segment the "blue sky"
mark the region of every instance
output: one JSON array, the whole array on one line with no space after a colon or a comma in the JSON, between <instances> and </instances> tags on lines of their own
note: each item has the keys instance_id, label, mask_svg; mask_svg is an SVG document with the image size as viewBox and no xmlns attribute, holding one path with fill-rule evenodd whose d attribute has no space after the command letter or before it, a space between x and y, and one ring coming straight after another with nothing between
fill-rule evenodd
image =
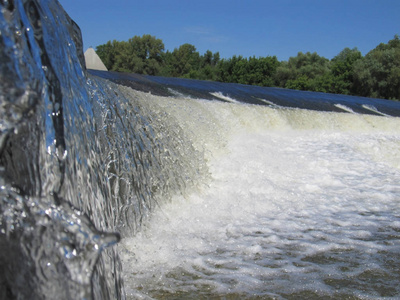
<instances>
[{"instance_id":1,"label":"blue sky","mask_svg":"<svg viewBox=\"0 0 400 300\"><path fill-rule=\"evenodd\" d=\"M166 49L172 50L185 43L193 44L202 55L206 50L219 51L222 58L228 58L235 55L263 57L276 55L279 60L286 60L300 52L316 52L320 55L331 59L346 47L357 47L364 55L382 42L386 43L396 34L400 34L400 0L394 0L257 0L203 0L199 1L181 0L58 0L74 21L80 26L83 36L85 51L89 46L95 47L110 40L127 40L136 35L150 34L162 40Z\"/></svg>"}]
</instances>

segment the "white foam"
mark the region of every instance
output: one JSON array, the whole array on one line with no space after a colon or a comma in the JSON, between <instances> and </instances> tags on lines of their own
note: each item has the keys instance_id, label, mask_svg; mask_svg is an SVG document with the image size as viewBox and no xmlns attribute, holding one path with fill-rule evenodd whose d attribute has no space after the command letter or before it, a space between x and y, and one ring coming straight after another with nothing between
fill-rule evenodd
<instances>
[{"instance_id":1,"label":"white foam","mask_svg":"<svg viewBox=\"0 0 400 300\"><path fill-rule=\"evenodd\" d=\"M264 99L260 98L256 98L256 99L265 103L269 105L270 107L275 108L283 108L283 107L276 104L269 100Z\"/></svg>"},{"instance_id":2,"label":"white foam","mask_svg":"<svg viewBox=\"0 0 400 300\"><path fill-rule=\"evenodd\" d=\"M398 230L400 222L400 186L400 172L393 160L372 154L365 150L377 147L378 151L388 156L399 157L400 150L392 145L400 142L399 119L335 113L314 112L299 110L282 111L252 106L179 99L179 105L172 105L176 100L157 97L156 101L165 106L192 135L211 153L208 157L212 180L208 186L204 186L186 197L178 196L155 213L145 229L134 238L124 239L120 245L125 277L125 285L128 293L137 296L139 292L155 297L168 293L183 295L240 295L248 297L254 295L275 296L308 290L330 295L334 293L330 280L347 280L350 284L339 287L347 295L374 296L374 284L362 285L364 271L378 272L384 270L387 285L397 288L396 268L384 265L385 253L396 253L399 248ZM212 139L215 133L223 134L223 143ZM186 118L182 112L189 111ZM393 255L395 263L400 263ZM352 289L352 284L360 287Z\"/></svg>"},{"instance_id":3,"label":"white foam","mask_svg":"<svg viewBox=\"0 0 400 300\"><path fill-rule=\"evenodd\" d=\"M187 96L180 92L171 88L168 88L168 91L176 97L180 98L187 97Z\"/></svg>"},{"instance_id":4,"label":"white foam","mask_svg":"<svg viewBox=\"0 0 400 300\"><path fill-rule=\"evenodd\" d=\"M379 111L375 106L371 105L363 104L362 107L368 110L378 114L378 115L385 116L390 116L386 114Z\"/></svg>"},{"instance_id":5,"label":"white foam","mask_svg":"<svg viewBox=\"0 0 400 300\"><path fill-rule=\"evenodd\" d=\"M351 108L342 104L334 104L334 106L347 112L352 113L356 113Z\"/></svg>"},{"instance_id":6,"label":"white foam","mask_svg":"<svg viewBox=\"0 0 400 300\"><path fill-rule=\"evenodd\" d=\"M210 94L220 99L233 103L241 103L238 101L237 100L225 95L221 92L210 92Z\"/></svg>"}]
</instances>

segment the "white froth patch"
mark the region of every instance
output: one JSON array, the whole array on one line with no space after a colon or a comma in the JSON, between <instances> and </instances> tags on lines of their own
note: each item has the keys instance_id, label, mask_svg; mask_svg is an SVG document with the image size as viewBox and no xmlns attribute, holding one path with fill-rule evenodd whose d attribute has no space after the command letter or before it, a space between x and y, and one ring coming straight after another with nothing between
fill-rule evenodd
<instances>
[{"instance_id":1,"label":"white froth patch","mask_svg":"<svg viewBox=\"0 0 400 300\"><path fill-rule=\"evenodd\" d=\"M127 294L158 296L168 293L200 295L270 295L294 294L306 290L331 295L335 293L335 280L350 282L340 288L345 295L378 296L382 294L367 274L385 274L385 283L378 282L382 289L387 285L396 289L399 277L395 268L391 269L385 262L390 259L396 264L400 263L398 256L393 256L400 248L399 230L400 226L400 171L391 161L366 151L366 147L384 149L383 137L390 141L389 146L400 141L400 135L392 132L375 133L319 129L295 130L285 126L273 129L252 124L250 108L245 107L241 119L232 120L222 119L224 126L233 129L225 132L226 143L220 153L209 156L209 166L212 179L209 185L186 197L179 196L156 212L144 230L135 237L123 240L120 244ZM240 108L215 105L218 115L228 115ZM270 120L261 121L257 111L254 122L267 124ZM317 115L322 119L335 118L333 114ZM268 110L267 118L277 118L274 111ZM207 134L198 133L206 144ZM395 156L399 154L399 149L390 148ZM285 124L280 120L273 124ZM344 125L334 125L340 129ZM201 106L210 104L196 103Z\"/></svg>"},{"instance_id":2,"label":"white froth patch","mask_svg":"<svg viewBox=\"0 0 400 300\"><path fill-rule=\"evenodd\" d=\"M342 104L334 104L334 106L338 108L343 110L344 111L351 113L355 113L354 114L356 113L349 107Z\"/></svg>"},{"instance_id":3,"label":"white froth patch","mask_svg":"<svg viewBox=\"0 0 400 300\"><path fill-rule=\"evenodd\" d=\"M237 100L225 95L221 92L210 92L210 94L220 99L233 103L240 104L239 100L238 102Z\"/></svg>"},{"instance_id":4,"label":"white froth patch","mask_svg":"<svg viewBox=\"0 0 400 300\"><path fill-rule=\"evenodd\" d=\"M379 111L375 106L371 105L363 104L362 107L373 112L383 116L390 116L386 114Z\"/></svg>"}]
</instances>

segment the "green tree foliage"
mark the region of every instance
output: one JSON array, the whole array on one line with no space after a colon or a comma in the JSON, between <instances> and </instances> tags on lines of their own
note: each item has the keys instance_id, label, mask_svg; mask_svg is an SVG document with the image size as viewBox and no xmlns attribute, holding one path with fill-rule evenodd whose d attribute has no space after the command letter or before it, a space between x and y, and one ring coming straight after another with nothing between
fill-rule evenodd
<instances>
[{"instance_id":1,"label":"green tree foliage","mask_svg":"<svg viewBox=\"0 0 400 300\"><path fill-rule=\"evenodd\" d=\"M128 72L151 75L156 75L160 71L162 60L162 54L164 50L164 45L162 41L150 35L144 35L141 37L135 36L127 41L119 41L107 42L106 44L96 47L96 51L108 69L113 71Z\"/></svg>"},{"instance_id":2,"label":"green tree foliage","mask_svg":"<svg viewBox=\"0 0 400 300\"><path fill-rule=\"evenodd\" d=\"M233 56L231 59L222 59L218 66L218 80L224 82L234 82L244 84L266 86L273 86L275 73L279 63L276 56L270 57L271 56L256 58L257 57L244 58L241 56Z\"/></svg>"},{"instance_id":3,"label":"green tree foliage","mask_svg":"<svg viewBox=\"0 0 400 300\"><path fill-rule=\"evenodd\" d=\"M112 70L112 68L115 62L115 58L118 54L117 49L119 42L115 40L113 42L109 41L105 44L97 46L96 48L96 52L101 59L103 63L104 63L108 70Z\"/></svg>"},{"instance_id":4,"label":"green tree foliage","mask_svg":"<svg viewBox=\"0 0 400 300\"><path fill-rule=\"evenodd\" d=\"M218 81L217 71L216 67L220 61L220 56L219 52L213 53L209 50L207 50L205 54L202 56L200 56L200 65L197 76L197 79Z\"/></svg>"},{"instance_id":5,"label":"green tree foliage","mask_svg":"<svg viewBox=\"0 0 400 300\"><path fill-rule=\"evenodd\" d=\"M326 87L322 78L327 79L329 78L330 64L329 60L323 57L319 56L316 52L312 53L309 52L305 53L299 52L296 57L290 57L288 63L283 63L278 68L276 72L276 83L280 86L285 88L294 89L327 92Z\"/></svg>"},{"instance_id":6,"label":"green tree foliage","mask_svg":"<svg viewBox=\"0 0 400 300\"><path fill-rule=\"evenodd\" d=\"M198 70L200 63L200 55L196 50L195 46L186 43L177 48L171 53L169 63L169 69L171 73L170 76L177 77L182 77L195 78L194 74Z\"/></svg>"},{"instance_id":7,"label":"green tree foliage","mask_svg":"<svg viewBox=\"0 0 400 300\"><path fill-rule=\"evenodd\" d=\"M110 41L96 48L97 53L109 70L134 73L189 78L265 86L275 86L293 89L355 95L393 99L400 99L400 40L398 34L386 44L382 43L363 57L357 48L345 48L336 56L330 60L320 56L315 52L299 53L294 57L290 57L288 61L279 62L275 56L245 58L241 55L221 60L219 52L214 53L208 50L202 55L197 51L195 46L190 44L183 44L172 51L164 51L164 45L161 40L149 35L144 35L141 37L135 36L127 41Z\"/></svg>"},{"instance_id":8,"label":"green tree foliage","mask_svg":"<svg viewBox=\"0 0 400 300\"><path fill-rule=\"evenodd\" d=\"M197 79L208 80L217 80L216 66L217 66L220 60L220 56L218 52L214 53L208 50L204 55L200 55L194 46L190 44L182 44L179 48L175 48L172 52L168 51L163 55L163 66L159 75L165 76L180 77Z\"/></svg>"},{"instance_id":9,"label":"green tree foliage","mask_svg":"<svg viewBox=\"0 0 400 300\"><path fill-rule=\"evenodd\" d=\"M354 80L355 90L357 94L364 96L391 99L400 99L400 40L398 35L395 35L394 39L390 40L387 44L382 43L372 50L362 59L356 62L354 68Z\"/></svg>"},{"instance_id":10,"label":"green tree foliage","mask_svg":"<svg viewBox=\"0 0 400 300\"><path fill-rule=\"evenodd\" d=\"M362 58L361 52L356 48L351 49L349 48L345 48L336 56L331 60L332 85L331 86L330 92L340 94L353 94L355 89L353 82L354 82L354 73L353 68L355 63Z\"/></svg>"}]
</instances>

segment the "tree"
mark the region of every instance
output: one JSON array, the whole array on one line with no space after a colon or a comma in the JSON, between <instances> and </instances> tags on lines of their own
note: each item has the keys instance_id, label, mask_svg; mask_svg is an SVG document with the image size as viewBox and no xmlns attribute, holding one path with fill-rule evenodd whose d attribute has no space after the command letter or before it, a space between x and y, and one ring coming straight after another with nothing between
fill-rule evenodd
<instances>
[{"instance_id":1,"label":"tree","mask_svg":"<svg viewBox=\"0 0 400 300\"><path fill-rule=\"evenodd\" d=\"M182 45L178 49L176 47L172 53L174 57L174 65L176 77L184 77L195 78L196 71L199 69L200 63L200 55L196 50L195 46L187 43Z\"/></svg>"},{"instance_id":2,"label":"tree","mask_svg":"<svg viewBox=\"0 0 400 300\"><path fill-rule=\"evenodd\" d=\"M255 57L245 58L241 56L233 56L231 59L222 59L218 65L218 80L224 82L233 82L245 84L265 86L273 86L275 73L279 63L276 56L270 57L271 56L257 58Z\"/></svg>"},{"instance_id":3,"label":"tree","mask_svg":"<svg viewBox=\"0 0 400 300\"><path fill-rule=\"evenodd\" d=\"M353 80L354 82L354 72L353 68L356 61L360 60L362 57L361 52L356 48L351 49L349 48L344 48L340 53L331 60L332 84L330 92L340 94L352 94L354 91Z\"/></svg>"},{"instance_id":4,"label":"tree","mask_svg":"<svg viewBox=\"0 0 400 300\"><path fill-rule=\"evenodd\" d=\"M116 50L118 42L115 39L113 42L109 41L105 44L97 46L96 48L96 52L107 68L109 70L111 70L115 62L115 58L117 54L117 50Z\"/></svg>"},{"instance_id":5,"label":"tree","mask_svg":"<svg viewBox=\"0 0 400 300\"><path fill-rule=\"evenodd\" d=\"M394 99L400 99L400 40L398 34L386 44L382 43L363 57L357 48L345 48L336 56L330 60L320 56L315 52L299 53L294 57L290 57L288 61L279 62L275 56L244 58L242 55L221 59L219 52L213 53L209 49L201 56L195 46L190 44L184 44L172 51L164 51L164 45L162 41L150 35L144 35L141 37L135 36L127 41L110 41L103 45L96 46L97 53L109 70L142 74L181 77L265 86L279 86L285 88L356 95Z\"/></svg>"},{"instance_id":6,"label":"tree","mask_svg":"<svg viewBox=\"0 0 400 300\"><path fill-rule=\"evenodd\" d=\"M138 57L135 61L139 64L137 66L133 66L133 72L138 73L149 75L156 75L160 71L162 60L162 53L164 50L164 45L161 39L158 39L153 36L147 34L141 37L135 36L128 41L132 49L131 48L132 55Z\"/></svg>"},{"instance_id":7,"label":"tree","mask_svg":"<svg viewBox=\"0 0 400 300\"><path fill-rule=\"evenodd\" d=\"M143 69L143 64L137 56L133 54L131 46L128 42L123 41L115 43L115 52L114 63L111 68L112 71L127 72L139 72Z\"/></svg>"},{"instance_id":8,"label":"tree","mask_svg":"<svg viewBox=\"0 0 400 300\"><path fill-rule=\"evenodd\" d=\"M390 40L387 44L382 43L372 50L362 59L357 61L354 66L354 78L355 90L357 94L362 96L392 99L396 99L400 100L400 40L398 35L395 35L394 39Z\"/></svg>"},{"instance_id":9,"label":"tree","mask_svg":"<svg viewBox=\"0 0 400 300\"><path fill-rule=\"evenodd\" d=\"M248 73L250 75L247 81L248 85L249 84L264 86L274 86L274 77L279 63L276 56L268 56L266 57L254 58L256 57L249 58L249 62Z\"/></svg>"},{"instance_id":10,"label":"tree","mask_svg":"<svg viewBox=\"0 0 400 300\"><path fill-rule=\"evenodd\" d=\"M135 36L127 41L118 41L108 42L104 45L96 46L96 52L103 61L108 69L113 71L130 72L151 75L155 75L160 71L162 60L162 54L164 50L164 45L162 41L150 35L144 35L141 37Z\"/></svg>"},{"instance_id":11,"label":"tree","mask_svg":"<svg viewBox=\"0 0 400 300\"><path fill-rule=\"evenodd\" d=\"M218 80L222 82L237 82L236 74L234 74L234 68L237 62L241 61L243 58L242 56L238 56L234 55L232 58L228 59L222 59L219 64L218 67Z\"/></svg>"},{"instance_id":12,"label":"tree","mask_svg":"<svg viewBox=\"0 0 400 300\"><path fill-rule=\"evenodd\" d=\"M286 88L316 91L326 91L326 87L321 87L322 80L318 77L324 77L326 78L330 71L330 64L329 60L323 57L319 56L316 52L312 53L309 52L305 53L299 52L296 57L290 57L287 63L283 63L277 68L275 76L275 83L279 86Z\"/></svg>"}]
</instances>

